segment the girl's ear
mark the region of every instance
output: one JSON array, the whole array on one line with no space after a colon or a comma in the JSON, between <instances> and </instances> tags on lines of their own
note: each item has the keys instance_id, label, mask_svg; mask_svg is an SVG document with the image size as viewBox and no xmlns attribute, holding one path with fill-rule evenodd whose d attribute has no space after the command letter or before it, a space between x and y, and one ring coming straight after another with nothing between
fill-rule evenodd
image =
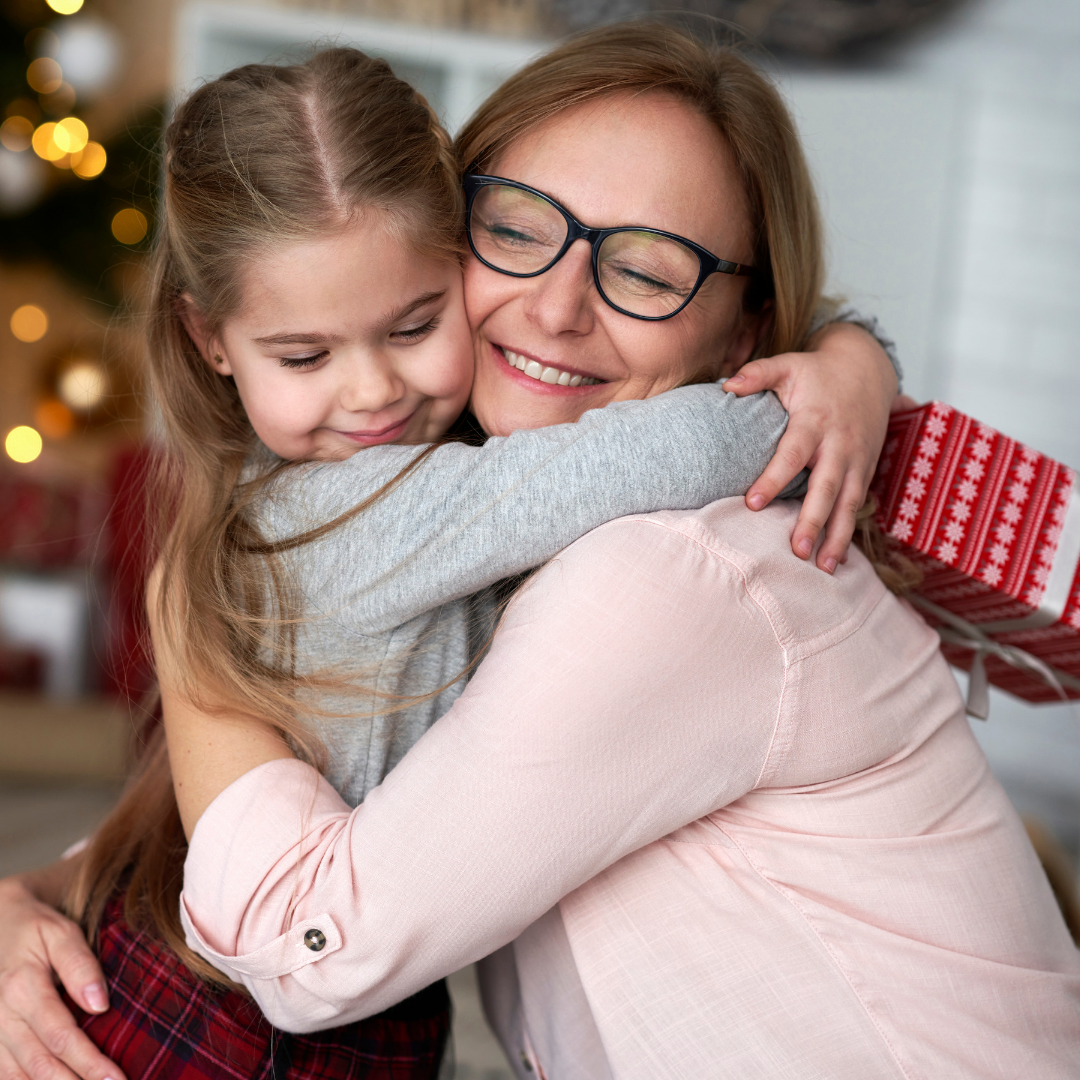
<instances>
[{"instance_id":1,"label":"girl's ear","mask_svg":"<svg viewBox=\"0 0 1080 1080\"><path fill-rule=\"evenodd\" d=\"M204 359L216 373L227 376L232 374L231 366L217 339L208 333L205 318L189 294L183 293L177 305L177 312L188 334Z\"/></svg>"}]
</instances>

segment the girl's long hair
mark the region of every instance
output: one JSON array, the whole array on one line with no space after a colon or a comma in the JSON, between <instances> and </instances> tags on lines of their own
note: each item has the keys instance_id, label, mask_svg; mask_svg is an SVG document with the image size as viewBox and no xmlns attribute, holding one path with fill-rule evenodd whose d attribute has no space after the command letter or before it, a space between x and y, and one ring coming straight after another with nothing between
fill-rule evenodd
<instances>
[{"instance_id":1,"label":"girl's long hair","mask_svg":"<svg viewBox=\"0 0 1080 1080\"><path fill-rule=\"evenodd\" d=\"M155 245L149 302L148 361L153 410L162 435L147 509L157 523L155 617L183 683L178 689L199 706L256 718L283 733L302 756L317 763L321 747L297 714L297 695L315 703L322 691L360 689L336 672L298 674L292 647L299 614L298 601L280 557L284 551L320 538L370 505L378 493L337 519L280 543L264 543L253 523L255 505L280 472L298 466L269 460L259 469L258 443L232 380L216 374L195 346L180 318L181 303L194 304L212 336L240 306L244 272L263 252L285 243L325 235L372 211L405 242L432 256L457 260L461 252L461 194L449 141L425 100L381 61L350 48L331 48L293 66L246 65L204 85L179 105L165 135L163 205ZM109 897L126 882L125 918L165 941L196 974L222 983L222 976L186 947L178 914L185 844L160 725L149 725L139 767L116 808L94 836L69 896L68 909L93 934Z\"/></svg>"},{"instance_id":2,"label":"girl's long hair","mask_svg":"<svg viewBox=\"0 0 1080 1080\"><path fill-rule=\"evenodd\" d=\"M497 171L499 158L520 138L568 108L617 94L634 95L658 90L678 98L712 123L734 155L747 198L754 241L753 264L758 271L744 294L744 307L754 313L771 303L771 316L753 355L763 357L806 349L816 311L836 304L822 298L825 279L823 235L817 199L796 127L778 90L734 45L703 41L663 20L642 19L602 27L576 35L516 73L485 101L455 139L458 168L464 173ZM869 502L859 514L855 539L889 589L901 593L919 581L919 572L880 530Z\"/></svg>"}]
</instances>

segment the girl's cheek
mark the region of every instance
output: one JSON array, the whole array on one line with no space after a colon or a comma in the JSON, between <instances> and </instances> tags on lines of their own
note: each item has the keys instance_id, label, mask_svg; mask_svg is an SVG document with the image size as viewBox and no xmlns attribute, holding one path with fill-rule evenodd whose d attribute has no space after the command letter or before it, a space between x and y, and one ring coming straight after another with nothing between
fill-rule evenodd
<instances>
[{"instance_id":1,"label":"girl's cheek","mask_svg":"<svg viewBox=\"0 0 1080 1080\"><path fill-rule=\"evenodd\" d=\"M454 332L438 342L433 341L430 359L423 365L427 374L425 396L463 403L471 389L474 365L472 339L467 322L462 318L459 326L454 327Z\"/></svg>"}]
</instances>

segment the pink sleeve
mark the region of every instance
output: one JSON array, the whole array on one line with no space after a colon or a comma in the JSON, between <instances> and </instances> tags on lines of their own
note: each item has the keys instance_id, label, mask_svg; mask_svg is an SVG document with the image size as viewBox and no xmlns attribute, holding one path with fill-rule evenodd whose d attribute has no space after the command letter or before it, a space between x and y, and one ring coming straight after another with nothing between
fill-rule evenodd
<instances>
[{"instance_id":1,"label":"pink sleeve","mask_svg":"<svg viewBox=\"0 0 1080 1080\"><path fill-rule=\"evenodd\" d=\"M766 616L748 594L738 569L699 539L653 518L611 522L574 544L536 576L510 606L488 656L461 698L353 812L314 770L296 761L275 761L256 768L224 791L197 823L185 868L182 916L190 945L217 967L247 986L272 1023L288 1031L310 1031L372 1015L513 939L564 896L623 856L738 797L754 786L768 757L785 676L784 656Z\"/></svg>"}]
</instances>

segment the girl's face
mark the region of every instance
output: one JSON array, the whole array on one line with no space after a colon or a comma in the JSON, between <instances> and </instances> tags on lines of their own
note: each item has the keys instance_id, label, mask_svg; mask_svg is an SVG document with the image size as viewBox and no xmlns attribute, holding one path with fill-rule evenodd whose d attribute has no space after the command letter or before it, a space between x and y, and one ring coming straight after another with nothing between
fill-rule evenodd
<instances>
[{"instance_id":1,"label":"girl's face","mask_svg":"<svg viewBox=\"0 0 1080 1080\"><path fill-rule=\"evenodd\" d=\"M464 309L459 266L419 254L388 230L377 213L368 213L330 237L287 244L268 251L250 263L243 284L244 305L213 340L200 339L199 317L189 305L184 322L217 373L232 376L256 434L268 448L285 459L339 459L374 443L427 443L441 436L466 405L473 372L471 336Z\"/></svg>"},{"instance_id":2,"label":"girl's face","mask_svg":"<svg viewBox=\"0 0 1080 1080\"><path fill-rule=\"evenodd\" d=\"M476 368L471 407L486 432L502 436L515 429L576 421L585 411L613 401L649 397L703 375L713 379L740 366L751 355L762 327L762 317L748 317L741 308L746 279L720 274L709 277L688 307L670 320L650 322L632 318L609 308L593 286L590 245L578 240L554 267L535 278L514 278L491 270L470 255L465 272L466 305L475 336ZM657 228L692 240L722 259L749 264L754 253L746 198L732 152L711 123L672 96L659 93L614 96L567 110L515 142L492 167L490 173L532 186L557 201L585 225L596 228L635 225ZM549 367L599 381L593 385L559 386L531 378L507 360L511 355Z\"/></svg>"}]
</instances>

